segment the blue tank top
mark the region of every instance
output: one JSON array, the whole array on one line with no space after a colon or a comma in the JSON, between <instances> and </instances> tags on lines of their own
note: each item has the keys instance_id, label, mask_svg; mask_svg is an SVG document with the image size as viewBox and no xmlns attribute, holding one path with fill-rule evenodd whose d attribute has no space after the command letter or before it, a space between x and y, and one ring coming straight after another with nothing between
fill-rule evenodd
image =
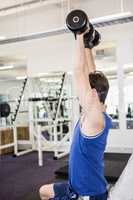
<instances>
[{"instance_id":1,"label":"blue tank top","mask_svg":"<svg viewBox=\"0 0 133 200\"><path fill-rule=\"evenodd\" d=\"M107 188L107 182L104 176L104 153L106 145L107 139L107 137L109 130L112 126L112 122L110 117L105 113L103 113L104 115L105 122L105 126L102 132L95 136L87 136L82 133L80 127L80 121L78 121L75 127L74 132L73 140L70 153L69 162L69 182L73 190L78 194L84 196L89 196L98 195L103 193L106 192Z\"/></svg>"}]
</instances>

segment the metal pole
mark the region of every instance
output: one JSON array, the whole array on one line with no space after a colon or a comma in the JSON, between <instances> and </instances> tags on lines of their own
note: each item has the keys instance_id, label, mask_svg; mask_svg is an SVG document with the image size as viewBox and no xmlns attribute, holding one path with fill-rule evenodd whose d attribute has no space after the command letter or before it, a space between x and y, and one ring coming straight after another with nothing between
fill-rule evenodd
<instances>
[{"instance_id":1,"label":"metal pole","mask_svg":"<svg viewBox=\"0 0 133 200\"><path fill-rule=\"evenodd\" d=\"M38 125L37 130L38 134L37 132L37 140L38 146L37 144L38 152L38 164L39 166L43 166L43 155L42 151L41 138L41 127L42 126Z\"/></svg>"},{"instance_id":2,"label":"metal pole","mask_svg":"<svg viewBox=\"0 0 133 200\"><path fill-rule=\"evenodd\" d=\"M31 34L23 35L19 37L14 37L6 39L0 41L0 45L8 44L13 43L27 41L35 39L39 39L47 37L54 36L66 33L69 33L69 30L67 28L63 27L62 28L50 30L49 31L36 33Z\"/></svg>"},{"instance_id":3,"label":"metal pole","mask_svg":"<svg viewBox=\"0 0 133 200\"><path fill-rule=\"evenodd\" d=\"M34 129L33 114L33 102L30 102L29 100L28 104L29 112L28 111L29 123L29 137L32 147L33 151L35 149L35 145L34 134L35 130ZM29 96L32 96L32 92L33 92L32 88L32 84L31 79L29 79L28 84L28 88Z\"/></svg>"},{"instance_id":4,"label":"metal pole","mask_svg":"<svg viewBox=\"0 0 133 200\"><path fill-rule=\"evenodd\" d=\"M124 12L124 2L125 1L121 0L120 5L121 3L120 8L121 6L121 12Z\"/></svg>"},{"instance_id":5,"label":"metal pole","mask_svg":"<svg viewBox=\"0 0 133 200\"><path fill-rule=\"evenodd\" d=\"M16 122L13 126L13 132L14 146L14 153L17 157L18 151L18 144L17 135L17 131Z\"/></svg>"},{"instance_id":6,"label":"metal pole","mask_svg":"<svg viewBox=\"0 0 133 200\"><path fill-rule=\"evenodd\" d=\"M14 37L6 39L0 41L0 45L8 44L13 43L27 41L35 39L40 39L52 36L60 35L63 34L71 32L64 26L64 27L43 32L35 33L24 35L18 37ZM111 19L109 18L105 20L106 19L102 19L101 23L99 20L97 23L97 18L93 19L90 19L90 22L97 28L113 25L126 23L133 22L133 17L132 15L128 15L124 17L119 17Z\"/></svg>"}]
</instances>

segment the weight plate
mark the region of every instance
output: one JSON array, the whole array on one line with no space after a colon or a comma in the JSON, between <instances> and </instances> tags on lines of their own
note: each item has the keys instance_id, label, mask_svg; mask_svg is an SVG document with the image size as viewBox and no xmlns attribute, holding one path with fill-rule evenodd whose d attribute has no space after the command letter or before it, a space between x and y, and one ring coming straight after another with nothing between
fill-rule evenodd
<instances>
[{"instance_id":1,"label":"weight plate","mask_svg":"<svg viewBox=\"0 0 133 200\"><path fill-rule=\"evenodd\" d=\"M81 10L74 10L72 11L68 14L68 15L66 19L66 22L67 26L71 31L76 32L80 31L81 32L85 30L88 20L87 16L85 12Z\"/></svg>"}]
</instances>

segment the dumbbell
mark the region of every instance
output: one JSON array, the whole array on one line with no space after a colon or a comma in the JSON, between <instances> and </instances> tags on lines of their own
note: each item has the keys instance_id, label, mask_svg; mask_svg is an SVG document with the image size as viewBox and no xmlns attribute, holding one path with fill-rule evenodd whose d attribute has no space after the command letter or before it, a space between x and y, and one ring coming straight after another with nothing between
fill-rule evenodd
<instances>
[{"instance_id":1,"label":"dumbbell","mask_svg":"<svg viewBox=\"0 0 133 200\"><path fill-rule=\"evenodd\" d=\"M88 30L88 31L84 36L84 40L85 48L90 48L90 49L94 47L95 46L97 46L100 42L101 38L100 34L96 31L91 23L89 23L88 17L84 11L80 10L74 10L70 12L67 16L66 20L66 24L69 30L73 32L75 36L75 39L77 34L81 34Z\"/></svg>"},{"instance_id":2,"label":"dumbbell","mask_svg":"<svg viewBox=\"0 0 133 200\"><path fill-rule=\"evenodd\" d=\"M89 23L88 22L88 18L85 12L81 10L74 10L70 12L67 16L66 20L66 24L69 30L70 30L74 33L76 34L80 34L86 31L88 28Z\"/></svg>"}]
</instances>

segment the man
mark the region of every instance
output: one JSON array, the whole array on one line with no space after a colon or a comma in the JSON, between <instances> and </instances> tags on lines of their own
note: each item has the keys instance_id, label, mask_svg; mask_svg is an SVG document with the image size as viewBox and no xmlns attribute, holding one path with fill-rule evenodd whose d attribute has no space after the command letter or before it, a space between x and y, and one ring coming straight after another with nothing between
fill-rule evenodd
<instances>
[{"instance_id":1,"label":"man","mask_svg":"<svg viewBox=\"0 0 133 200\"><path fill-rule=\"evenodd\" d=\"M54 198L59 200L70 199L77 199L78 197L87 198L87 200L107 200L107 183L104 177L104 163L103 158L108 132L111 126L111 120L109 116L105 113L105 107L104 103L108 92L109 87L108 80L102 72L96 71L96 67L94 63L92 52L89 46L90 31L83 34L77 35L76 46L76 60L74 72L76 87L80 105L82 109L81 116L75 127L72 145L71 148L69 162L69 183L60 183L45 185L40 188L40 196L42 200L46 200Z\"/></svg>"}]
</instances>

